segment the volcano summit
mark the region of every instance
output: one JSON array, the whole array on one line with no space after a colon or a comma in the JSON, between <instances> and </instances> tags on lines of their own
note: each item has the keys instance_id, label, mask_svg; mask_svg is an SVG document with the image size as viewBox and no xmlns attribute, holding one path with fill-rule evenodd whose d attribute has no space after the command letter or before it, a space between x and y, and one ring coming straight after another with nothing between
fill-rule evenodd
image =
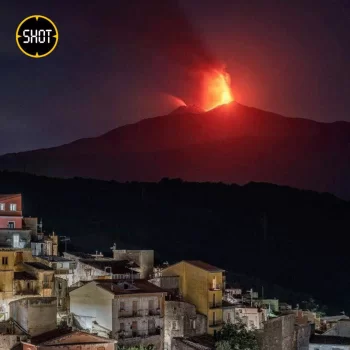
<instances>
[{"instance_id":1,"label":"volcano summit","mask_svg":"<svg viewBox=\"0 0 350 350\"><path fill-rule=\"evenodd\" d=\"M196 108L183 106L174 112L167 115L143 120L114 129L99 137L82 139L57 147L13 154L8 154L0 157L0 168L59 177L71 177L75 176L122 181L158 181L165 177L196 181L220 181L228 183L267 182L307 189L331 192L345 198L350 198L350 185L348 180L350 176L350 124L345 122L322 123L304 119L284 117L280 115L244 106L236 102L232 102L205 112Z\"/></svg>"}]
</instances>

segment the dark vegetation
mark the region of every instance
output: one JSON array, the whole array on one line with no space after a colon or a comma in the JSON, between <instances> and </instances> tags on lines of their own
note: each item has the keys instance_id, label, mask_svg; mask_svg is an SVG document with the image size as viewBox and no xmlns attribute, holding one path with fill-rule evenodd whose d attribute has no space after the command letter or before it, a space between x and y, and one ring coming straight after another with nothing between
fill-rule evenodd
<instances>
[{"instance_id":1,"label":"dark vegetation","mask_svg":"<svg viewBox=\"0 0 350 350\"><path fill-rule=\"evenodd\" d=\"M23 193L24 215L41 217L47 232L54 230L59 235L69 236L72 240L69 248L87 251L108 251L115 241L118 248L150 248L156 251L157 260L173 262L182 259L201 259L226 269L229 281L239 282L260 292L263 285L265 297L279 297L294 303L307 299L309 294L333 308L334 312L346 311L350 304L348 293L350 282L347 271L350 261L347 236L350 232L350 203L331 195L261 183L250 183L244 186L215 183L194 183L165 179L157 183L121 183L77 178L71 179L50 178L0 171L0 193ZM293 293L289 290L306 292L302 294Z\"/></svg>"}]
</instances>

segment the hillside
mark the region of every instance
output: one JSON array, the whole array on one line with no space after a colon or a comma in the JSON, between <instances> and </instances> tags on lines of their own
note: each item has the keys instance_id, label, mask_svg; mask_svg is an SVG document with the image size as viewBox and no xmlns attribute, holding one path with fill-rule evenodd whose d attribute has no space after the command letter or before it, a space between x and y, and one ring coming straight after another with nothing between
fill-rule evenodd
<instances>
[{"instance_id":1,"label":"hillside","mask_svg":"<svg viewBox=\"0 0 350 350\"><path fill-rule=\"evenodd\" d=\"M154 248L158 259L172 262L182 259L202 259L226 269L230 273L240 273L261 278L273 284L278 284L296 291L308 292L326 304L340 305L339 308L350 308L350 301L346 293L350 283L346 276L350 259L345 242L350 229L350 203L330 195L261 183L250 183L244 186L215 183L194 183L165 179L158 183L122 183L83 179L64 179L40 177L22 173L0 172L0 193L22 192L24 197L24 215L44 218L44 225L48 231L53 229L60 235L69 236L76 249L108 251L115 241L118 248Z\"/></svg>"},{"instance_id":2,"label":"hillside","mask_svg":"<svg viewBox=\"0 0 350 350\"><path fill-rule=\"evenodd\" d=\"M158 181L164 177L179 178L189 181L206 181L244 184L251 181L275 183L299 188L333 193L343 198L350 198L350 124L345 122L321 123L305 119L289 118L234 103L224 105L208 112L200 112L185 108L169 115L147 119L115 129L99 137L79 140L69 144L53 148L7 155L0 157L0 168L15 171L24 171L41 175L64 177L82 177L122 181Z\"/></svg>"}]
</instances>

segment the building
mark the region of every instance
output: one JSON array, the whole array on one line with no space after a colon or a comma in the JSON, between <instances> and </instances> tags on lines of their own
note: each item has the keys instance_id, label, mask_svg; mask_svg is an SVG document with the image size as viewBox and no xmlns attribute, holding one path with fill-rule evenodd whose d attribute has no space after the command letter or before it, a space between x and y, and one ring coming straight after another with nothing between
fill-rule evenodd
<instances>
[{"instance_id":1,"label":"building","mask_svg":"<svg viewBox=\"0 0 350 350\"><path fill-rule=\"evenodd\" d=\"M309 350L350 350L350 338L348 337L331 336L319 335L313 335L310 339Z\"/></svg>"},{"instance_id":2,"label":"building","mask_svg":"<svg viewBox=\"0 0 350 350\"><path fill-rule=\"evenodd\" d=\"M22 207L22 198L21 194L0 194L0 229L22 229L23 222Z\"/></svg>"},{"instance_id":3,"label":"building","mask_svg":"<svg viewBox=\"0 0 350 350\"><path fill-rule=\"evenodd\" d=\"M134 281L118 280L98 280L92 281L70 292L70 309L72 317L72 322L75 327L97 333L118 340L118 344L128 346L153 344L157 350L163 348L164 304L166 293L167 292L143 279L135 279Z\"/></svg>"},{"instance_id":4,"label":"building","mask_svg":"<svg viewBox=\"0 0 350 350\"><path fill-rule=\"evenodd\" d=\"M22 341L23 346L23 350L37 350L42 349L63 350L114 350L116 341L111 339L101 337L91 334L79 331L73 331L70 329L56 329L37 336L33 337L28 341Z\"/></svg>"},{"instance_id":5,"label":"building","mask_svg":"<svg viewBox=\"0 0 350 350\"><path fill-rule=\"evenodd\" d=\"M341 319L331 328L330 328L325 332L321 335L336 336L345 337L349 337L350 339L350 320L348 319Z\"/></svg>"},{"instance_id":6,"label":"building","mask_svg":"<svg viewBox=\"0 0 350 350\"><path fill-rule=\"evenodd\" d=\"M83 282L91 281L97 279L140 279L140 274L136 270L140 267L134 263L127 260L123 260L117 261L110 258L96 257L93 255L81 253L66 253L65 251L64 256L65 258L75 262L74 274L70 275L68 279L68 287L75 286L80 286L82 281Z\"/></svg>"},{"instance_id":7,"label":"building","mask_svg":"<svg viewBox=\"0 0 350 350\"><path fill-rule=\"evenodd\" d=\"M320 319L320 323L323 330L327 330L333 328L339 321L344 320L349 320L349 317L345 315L338 315L334 316L325 316Z\"/></svg>"},{"instance_id":8,"label":"building","mask_svg":"<svg viewBox=\"0 0 350 350\"><path fill-rule=\"evenodd\" d=\"M114 244L113 255L114 260L127 260L135 263L139 267L137 271L140 273L140 278L145 279L149 279L153 273L154 265L154 250L117 250Z\"/></svg>"},{"instance_id":9,"label":"building","mask_svg":"<svg viewBox=\"0 0 350 350\"><path fill-rule=\"evenodd\" d=\"M45 235L41 232L42 233L36 233L38 234L32 236L31 247L33 256L58 256L58 237L54 232L50 235Z\"/></svg>"},{"instance_id":10,"label":"building","mask_svg":"<svg viewBox=\"0 0 350 350\"><path fill-rule=\"evenodd\" d=\"M23 264L26 271L37 279L37 292L40 296L45 297L49 297L53 296L54 292L54 270L50 267L42 263L34 261L35 262L24 262Z\"/></svg>"},{"instance_id":11,"label":"building","mask_svg":"<svg viewBox=\"0 0 350 350\"><path fill-rule=\"evenodd\" d=\"M10 316L13 321L21 327L21 329L32 336L38 335L48 331L56 329L57 323L56 319L57 307L56 298L52 297L45 298L41 297L37 297L35 298L26 298L20 299L10 302L9 306L10 310Z\"/></svg>"},{"instance_id":12,"label":"building","mask_svg":"<svg viewBox=\"0 0 350 350\"><path fill-rule=\"evenodd\" d=\"M251 330L256 329L256 330L264 328L264 323L268 318L268 310L263 308L251 306L243 305L235 305L232 309L234 314L233 318L234 322L242 321L247 327L247 328Z\"/></svg>"},{"instance_id":13,"label":"building","mask_svg":"<svg viewBox=\"0 0 350 350\"><path fill-rule=\"evenodd\" d=\"M7 350L12 349L16 346L22 343L21 342L21 341L26 340L28 336L28 334L24 333L16 323L11 320L10 321L0 322L0 350Z\"/></svg>"},{"instance_id":14,"label":"building","mask_svg":"<svg viewBox=\"0 0 350 350\"><path fill-rule=\"evenodd\" d=\"M223 315L222 304L224 284L224 270L220 269L216 267L201 261L183 261L163 269L162 276L179 276L179 287L180 293L184 300L185 301L194 304L198 312L206 316L208 321L207 330L207 334L213 334L223 326Z\"/></svg>"},{"instance_id":15,"label":"building","mask_svg":"<svg viewBox=\"0 0 350 350\"><path fill-rule=\"evenodd\" d=\"M170 350L172 347L172 339L180 337L190 337L205 334L207 330L207 320L205 316L197 313L195 306L186 302L180 301L165 301L164 331L164 350Z\"/></svg>"}]
</instances>

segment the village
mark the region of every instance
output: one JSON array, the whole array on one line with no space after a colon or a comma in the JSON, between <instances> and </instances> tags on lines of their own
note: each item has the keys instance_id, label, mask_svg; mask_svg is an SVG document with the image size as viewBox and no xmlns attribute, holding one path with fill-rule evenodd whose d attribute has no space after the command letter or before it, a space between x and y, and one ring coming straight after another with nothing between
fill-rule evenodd
<instances>
[{"instance_id":1,"label":"village","mask_svg":"<svg viewBox=\"0 0 350 350\"><path fill-rule=\"evenodd\" d=\"M326 316L270 296L266 297L251 289L246 290L226 279L225 270L200 260L184 260L171 265L165 262L156 266L153 250L121 250L114 244L111 248L112 257L108 257L100 252L76 252L59 249L60 242L66 243L69 238L53 232L49 234L44 233L42 221L32 217L23 217L22 194L0 194L0 350L17 349L88 349L107 350L140 347L157 350L205 350L216 349L217 335L226 324L243 324L247 331L254 332L260 350L350 350L350 318L344 314Z\"/></svg>"}]
</instances>

